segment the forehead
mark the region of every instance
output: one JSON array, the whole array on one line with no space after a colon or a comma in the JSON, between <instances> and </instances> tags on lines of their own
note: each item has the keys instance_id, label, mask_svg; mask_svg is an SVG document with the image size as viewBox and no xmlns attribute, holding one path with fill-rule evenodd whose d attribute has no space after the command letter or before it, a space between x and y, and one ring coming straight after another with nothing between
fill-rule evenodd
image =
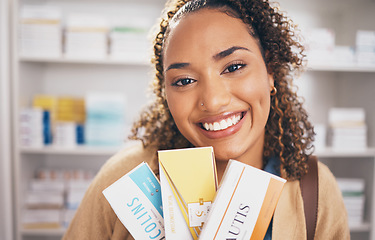
<instances>
[{"instance_id":1,"label":"forehead","mask_svg":"<svg viewBox=\"0 0 375 240\"><path fill-rule=\"evenodd\" d=\"M260 51L257 42L254 37L251 36L249 27L238 18L233 17L221 11L213 9L203 9L193 13L189 13L181 19L170 26L170 32L166 40L164 47L164 60L166 61L172 58L183 57L190 54L188 53L199 52L202 54L213 54L217 52L233 46L242 46L250 48L254 51Z\"/></svg>"}]
</instances>

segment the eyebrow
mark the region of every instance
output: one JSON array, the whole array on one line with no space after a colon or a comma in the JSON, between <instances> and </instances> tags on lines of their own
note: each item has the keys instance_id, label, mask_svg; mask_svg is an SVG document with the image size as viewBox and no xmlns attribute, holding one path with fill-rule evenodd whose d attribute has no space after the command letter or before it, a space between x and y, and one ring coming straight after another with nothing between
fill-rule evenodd
<instances>
[{"instance_id":1,"label":"eyebrow","mask_svg":"<svg viewBox=\"0 0 375 240\"><path fill-rule=\"evenodd\" d=\"M247 48L238 46L235 46L231 47L214 55L213 58L215 60L219 60L224 58L232 54L233 53L238 50L242 50L251 51Z\"/></svg>"},{"instance_id":2,"label":"eyebrow","mask_svg":"<svg viewBox=\"0 0 375 240\"><path fill-rule=\"evenodd\" d=\"M224 58L232 54L236 51L238 50L242 50L251 51L247 48L238 46L233 46L214 55L213 58L216 61ZM190 63L173 63L167 67L165 71L167 71L173 69L180 69L186 67L190 65Z\"/></svg>"},{"instance_id":3,"label":"eyebrow","mask_svg":"<svg viewBox=\"0 0 375 240\"><path fill-rule=\"evenodd\" d=\"M167 71L173 69L180 69L190 65L190 63L176 63L169 65L169 67L165 70Z\"/></svg>"}]
</instances>

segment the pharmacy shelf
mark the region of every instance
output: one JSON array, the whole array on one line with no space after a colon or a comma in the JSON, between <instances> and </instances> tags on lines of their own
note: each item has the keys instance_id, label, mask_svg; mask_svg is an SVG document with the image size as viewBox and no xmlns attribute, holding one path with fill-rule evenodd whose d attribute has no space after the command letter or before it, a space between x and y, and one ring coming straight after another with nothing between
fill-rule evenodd
<instances>
[{"instance_id":1,"label":"pharmacy shelf","mask_svg":"<svg viewBox=\"0 0 375 240\"><path fill-rule=\"evenodd\" d=\"M24 154L37 154L60 155L72 155L95 156L109 156L114 154L120 150L129 147L133 146L140 143L134 141L127 141L124 145L115 147L116 146L79 146L72 148L66 148L53 146L33 147L21 147L20 152Z\"/></svg>"},{"instance_id":2,"label":"pharmacy shelf","mask_svg":"<svg viewBox=\"0 0 375 240\"><path fill-rule=\"evenodd\" d=\"M335 65L325 64L320 65L316 64L309 64L307 68L308 71L318 71L337 72L363 72L374 73L375 71L375 64L370 66L362 66L355 64L339 64Z\"/></svg>"},{"instance_id":3,"label":"pharmacy shelf","mask_svg":"<svg viewBox=\"0 0 375 240\"><path fill-rule=\"evenodd\" d=\"M120 150L124 148L130 147L137 144L136 142L129 142L119 147L107 146L79 146L72 148L68 148L52 146L34 147L21 147L20 152L24 154L37 154L60 155L94 155L101 156L112 155ZM375 148L368 148L364 150L352 151L342 150L338 150L328 147L324 149L317 149L314 153L317 157L328 158L353 158L351 157L366 158L371 157L375 158Z\"/></svg>"},{"instance_id":4,"label":"pharmacy shelf","mask_svg":"<svg viewBox=\"0 0 375 240\"><path fill-rule=\"evenodd\" d=\"M116 58L110 55L102 58L73 58L63 55L58 57L26 56L21 54L19 42L19 27L20 11L24 5L54 5L61 9L64 16L74 13L94 14L113 17L127 17L134 23L139 18L149 17L153 19L159 15L166 0L112 0L108 1L96 0L92 1L82 0L15 0L11 5L12 14L8 17L12 19L11 34L12 48L11 52L12 68L12 99L13 119L18 119L20 110L25 107L30 106L30 101L34 95L39 94L58 96L84 96L89 92L122 92L131 102L126 110L130 119L148 100L145 94L150 77L148 69L152 67L148 59L144 60L139 56L130 56L125 59ZM48 240L61 238L66 230L62 227L57 229L27 229L23 227L23 215L25 191L28 187L28 183L37 169L73 169L97 172L106 160L120 150L129 146L128 143L116 147L94 146L80 146L72 148L66 148L54 146L30 147L20 146L18 121L14 121L12 132L13 159L14 193L15 237L11 239L20 240L42 239Z\"/></svg>"},{"instance_id":5,"label":"pharmacy shelf","mask_svg":"<svg viewBox=\"0 0 375 240\"><path fill-rule=\"evenodd\" d=\"M143 101L138 91L143 91L140 86L151 77L143 73L150 64L146 61L123 60L114 59L109 56L103 59L74 59L63 56L54 58L27 56L19 56L17 40L18 34L19 8L26 4L37 4L46 3L61 6L66 14L80 9L96 12L110 13L114 10L122 13L130 3L137 5L142 9L150 7L156 12L165 4L165 0L112 0L108 2L100 0L94 2L85 0L14 0L12 16L12 51L13 68L11 73L13 90L12 107L15 111L13 119L19 118L16 114L21 107L26 106L28 100L36 93L57 94L64 93L81 96L84 89L96 90L113 86L118 90L126 92L133 102ZM87 166L87 169L99 169L105 159L124 147L98 147L82 146L74 148L58 148L53 146L36 148L20 147L18 139L18 124L13 124L13 140L15 204L15 240L43 239L47 240L60 238L64 233L66 229L23 229L21 210L23 206L23 190L34 170L43 167L62 167L66 168ZM307 94L311 94L313 110L319 114L324 114L326 108L337 106L341 107L364 106L369 114L369 144L374 147L375 140L373 131L375 115L368 109L373 109L374 96L373 91L375 84L374 78L375 66L359 66L355 64L326 64L318 63L308 65L306 69L313 85L309 87ZM297 17L302 16L301 20L307 26L315 21L325 23L344 34L336 36L343 44L351 44L353 34L359 27L375 30L371 23L374 17L373 12L375 8L374 0L336 0L326 9L328 12L321 13L321 2L314 1L282 0L280 4L286 8L293 15L293 8ZM362 237L353 239L375 240L375 187L375 148L369 148L363 151L340 152L330 148L316 150L314 154L330 163L333 171L341 177L365 177L367 185L365 212L365 223L350 227L351 232L358 233ZM352 6L344 11L340 18L330 17L337 15L337 6L343 7L347 5ZM350 174L346 174L345 164L350 166ZM350 79L359 79L360 83ZM295 22L302 23L297 18ZM89 163L84 159L90 159ZM128 79L133 81L123 81Z\"/></svg>"},{"instance_id":6,"label":"pharmacy shelf","mask_svg":"<svg viewBox=\"0 0 375 240\"><path fill-rule=\"evenodd\" d=\"M50 147L22 147L21 149L21 153L28 154L47 154L52 155L50 154L61 155L95 155L99 156L106 155L111 155L115 153L119 150L119 148L109 147L90 147L86 146L71 148L52 147L54 146Z\"/></svg>"},{"instance_id":7,"label":"pharmacy shelf","mask_svg":"<svg viewBox=\"0 0 375 240\"><path fill-rule=\"evenodd\" d=\"M57 229L22 229L21 231L22 235L27 236L49 236L54 237L52 236L59 237L63 236L63 235L66 230L65 228L59 228Z\"/></svg>"},{"instance_id":8,"label":"pharmacy shelf","mask_svg":"<svg viewBox=\"0 0 375 240\"><path fill-rule=\"evenodd\" d=\"M324 149L317 149L314 154L315 155L319 157L332 158L349 158L356 157L361 158L374 157L375 159L375 148L368 148L364 150L341 150L333 149L329 147L328 147Z\"/></svg>"},{"instance_id":9,"label":"pharmacy shelf","mask_svg":"<svg viewBox=\"0 0 375 240\"><path fill-rule=\"evenodd\" d=\"M367 222L366 222L362 224L357 226L350 226L350 231L353 232L366 232L371 230L371 224Z\"/></svg>"},{"instance_id":10,"label":"pharmacy shelf","mask_svg":"<svg viewBox=\"0 0 375 240\"><path fill-rule=\"evenodd\" d=\"M129 65L144 66L148 66L151 64L146 61L136 60L134 60L116 59L109 57L101 59L96 59L74 58L67 58L63 56L61 57L44 57L24 56L20 56L19 59L22 62L48 63L67 63L88 64L109 65Z\"/></svg>"}]
</instances>

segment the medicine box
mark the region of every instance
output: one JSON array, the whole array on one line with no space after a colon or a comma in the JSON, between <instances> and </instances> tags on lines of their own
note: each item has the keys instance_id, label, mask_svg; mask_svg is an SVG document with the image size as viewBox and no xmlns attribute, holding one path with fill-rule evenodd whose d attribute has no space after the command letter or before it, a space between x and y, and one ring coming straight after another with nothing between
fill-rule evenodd
<instances>
[{"instance_id":1,"label":"medicine box","mask_svg":"<svg viewBox=\"0 0 375 240\"><path fill-rule=\"evenodd\" d=\"M202 240L237 239L248 240L263 239L272 217L286 180L264 171L234 160L230 160L227 167L218 191L204 227L199 239Z\"/></svg>"},{"instance_id":2,"label":"medicine box","mask_svg":"<svg viewBox=\"0 0 375 240\"><path fill-rule=\"evenodd\" d=\"M103 191L105 197L120 220L135 239L153 239L158 240L165 239L164 232L163 212L161 199L160 184L156 177L149 167L147 163L143 162L127 174L122 177Z\"/></svg>"}]
</instances>

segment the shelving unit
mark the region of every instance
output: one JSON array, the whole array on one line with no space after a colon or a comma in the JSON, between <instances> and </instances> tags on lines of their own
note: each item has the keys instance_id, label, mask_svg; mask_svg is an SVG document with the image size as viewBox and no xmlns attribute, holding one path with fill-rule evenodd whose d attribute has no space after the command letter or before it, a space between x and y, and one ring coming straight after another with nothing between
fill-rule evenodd
<instances>
[{"instance_id":1,"label":"shelving unit","mask_svg":"<svg viewBox=\"0 0 375 240\"><path fill-rule=\"evenodd\" d=\"M336 177L341 178L363 178L365 181L365 203L364 222L360 226L351 226L351 239L375 239L375 223L374 219L375 215L375 157L374 138L375 118L373 104L375 101L375 67L347 66L322 66L310 66L307 72L301 80L306 82L300 85L300 95L305 96L307 109L311 114L314 123L325 124L328 128L328 112L330 107L363 107L366 112L366 122L368 126L368 148L363 151L338 151L328 147L324 149L318 149L315 153L323 163L327 165ZM311 89L311 84L315 85Z\"/></svg>"},{"instance_id":2,"label":"shelving unit","mask_svg":"<svg viewBox=\"0 0 375 240\"><path fill-rule=\"evenodd\" d=\"M29 106L32 95L39 93L80 96L91 90L112 91L120 91L125 92L129 101L129 123L147 101L146 92L151 75L151 69L147 62L116 60L109 58L97 60L85 59L75 60L64 57L54 58L30 57L20 57L18 53L17 38L19 8L25 4L48 4L60 6L66 14L74 11L103 12L109 14L129 14L128 6L139 8L146 14L153 13L157 18L165 2L161 0L77 0L15 0L13 7L13 31L12 67L13 97L12 101L14 125L12 130L13 138L14 173L16 192L16 239L60 239L65 229L23 229L21 224L24 193L28 182L35 170L41 167L64 168L75 167L98 170L108 157L114 154L119 148L104 148L80 147L69 149L51 147L35 148L20 147L18 136L18 117L21 107ZM322 65L310 65L299 81L299 94L306 99L306 106L313 122L327 124L327 115L330 107L364 107L367 115L366 121L369 127L368 138L369 149L362 152L336 152L329 148L315 152L320 160L327 164L337 177L350 177L365 178L366 186L365 221L362 225L351 228L352 239L375 239L375 110L373 106L375 102L375 67L352 65ZM375 30L374 22L375 2L371 0L339 0L329 1L317 0L313 1L281 0L280 4L283 10L287 11L294 21L302 26L329 27L336 29L339 44L353 44L356 29Z\"/></svg>"},{"instance_id":3,"label":"shelving unit","mask_svg":"<svg viewBox=\"0 0 375 240\"><path fill-rule=\"evenodd\" d=\"M10 27L9 18L10 14L9 11L10 1L6 0L4 1L0 1L0 114L2 117L0 121L0 190L1 194L0 201L0 214L2 218L0 229L0 239L13 239L13 219L12 210L14 206L12 196L12 168L11 155L12 153L11 148L12 144L10 140L11 138L11 122L10 93L9 94L10 87L10 73L9 54L10 42L9 35Z\"/></svg>"},{"instance_id":4,"label":"shelving unit","mask_svg":"<svg viewBox=\"0 0 375 240\"><path fill-rule=\"evenodd\" d=\"M15 0L13 7L13 23L12 28L14 45L12 50L13 64L12 74L13 78L13 94L12 105L14 110L13 115L15 122L12 132L14 137L14 169L16 197L16 233L15 238L19 240L36 239L60 239L64 232L65 228L53 229L23 229L22 224L22 214L24 203L25 191L28 183L37 169L43 168L60 169L82 169L97 172L106 160L124 146L110 147L99 147L81 146L73 148L62 148L52 146L36 148L32 147L24 147L19 144L19 136L18 132L19 126L18 119L19 113L22 108L31 106L31 99L36 94L47 94L59 96L69 96L82 97L90 91L111 92L120 92L126 95L127 103L127 120L130 124L139 111L147 102L147 90L151 77L151 68L148 62L138 60L134 61L113 59L109 56L101 59L72 59L64 56L55 58L32 56L21 56L18 52L18 19L20 15L20 10L23 5L49 5L59 7L62 11L64 19L68 14L73 13L99 14L105 17L112 16L134 16L137 20L141 17L154 19L158 17L164 5L164 0L94 0L90 1L82 0ZM130 142L123 145L133 144Z\"/></svg>"},{"instance_id":5,"label":"shelving unit","mask_svg":"<svg viewBox=\"0 0 375 240\"><path fill-rule=\"evenodd\" d=\"M331 170L337 178L363 178L365 182L365 203L364 222L360 226L351 226L351 239L375 239L375 148L375 113L373 105L375 101L375 65L366 66L355 64L343 64L339 62L329 64L321 63L308 65L307 70L296 83L299 89L299 95L305 99L305 106L311 117L313 124L323 124L328 128L328 112L331 107L360 107L365 109L366 115L366 123L368 127L368 148L363 151L337 151L329 147L318 149L315 153ZM336 45L344 45L355 46L356 30L369 30L374 31L375 27L369 23L374 21L375 1L366 0L354 1L350 0L340 1L291 1L281 0L280 4L299 26L303 33L312 27L330 28L336 32Z\"/></svg>"},{"instance_id":6,"label":"shelving unit","mask_svg":"<svg viewBox=\"0 0 375 240\"><path fill-rule=\"evenodd\" d=\"M350 64L346 65L310 65L307 70L310 71L318 71L325 72L323 71L330 72L340 72L359 73L375 73L375 66L362 66L354 64Z\"/></svg>"},{"instance_id":7,"label":"shelving unit","mask_svg":"<svg viewBox=\"0 0 375 240\"><path fill-rule=\"evenodd\" d=\"M373 217L375 213L374 210L374 205L373 205L375 197L374 192L375 181L374 177L375 173L375 168L374 164L375 160L375 155L370 152L362 153L351 153L346 155L341 153L337 154L332 154L332 152L325 152L327 153L318 154L320 161L324 162L332 171L336 177L341 178L363 178L365 181L365 203L364 222L360 225L352 226L350 227L351 233L351 239L373 239L374 230L374 226Z\"/></svg>"},{"instance_id":8,"label":"shelving unit","mask_svg":"<svg viewBox=\"0 0 375 240\"><path fill-rule=\"evenodd\" d=\"M64 64L62 63L86 64L107 65L113 65L132 66L145 66L145 67L149 65L149 63L142 61L130 61L114 59L110 57L108 57L104 59L70 59L63 56L59 58L34 57L20 57L20 62L29 63L59 63Z\"/></svg>"},{"instance_id":9,"label":"shelving unit","mask_svg":"<svg viewBox=\"0 0 375 240\"><path fill-rule=\"evenodd\" d=\"M61 238L65 231L66 230L62 228L60 229L32 229L22 230L22 235L33 237L31 236L38 237L54 237Z\"/></svg>"},{"instance_id":10,"label":"shelving unit","mask_svg":"<svg viewBox=\"0 0 375 240\"><path fill-rule=\"evenodd\" d=\"M97 148L93 147L86 147L86 146L74 148L75 149L67 149L63 148L51 147L47 146L49 147L36 148L28 147L23 147L20 149L21 153L26 154L44 154L65 155L82 155L105 156L109 156L115 153L119 150L119 148L111 147L101 147Z\"/></svg>"},{"instance_id":11,"label":"shelving unit","mask_svg":"<svg viewBox=\"0 0 375 240\"><path fill-rule=\"evenodd\" d=\"M359 157L363 158L366 157L370 157L368 158L375 157L375 148L369 148L364 151L354 151L340 152L331 148L325 148L327 149L317 150L316 150L314 154L322 158L331 158L329 157L340 158Z\"/></svg>"},{"instance_id":12,"label":"shelving unit","mask_svg":"<svg viewBox=\"0 0 375 240\"><path fill-rule=\"evenodd\" d=\"M318 156L319 160L326 164L332 171L336 177L343 178L364 178L366 183L365 190L365 194L366 198L365 203L365 207L364 222L358 226L351 226L350 228L352 236L352 239L373 239L372 237L374 226L373 220L372 220L375 213L373 204L375 197L374 187L375 185L375 148L370 148L365 151L361 151L355 152L351 151L345 152L338 152L329 148L317 151L314 153Z\"/></svg>"}]
</instances>

